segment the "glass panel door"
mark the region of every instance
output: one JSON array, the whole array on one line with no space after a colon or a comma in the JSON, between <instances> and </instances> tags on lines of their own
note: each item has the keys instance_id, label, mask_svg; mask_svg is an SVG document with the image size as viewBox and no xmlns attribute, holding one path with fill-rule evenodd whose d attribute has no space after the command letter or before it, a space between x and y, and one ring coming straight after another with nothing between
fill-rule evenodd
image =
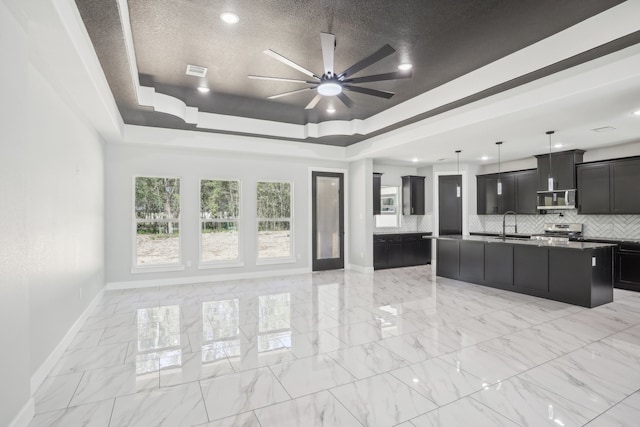
<instances>
[{"instance_id":1,"label":"glass panel door","mask_svg":"<svg viewBox=\"0 0 640 427\"><path fill-rule=\"evenodd\" d=\"M338 173L312 172L313 222L313 271L344 268L344 218L343 195L343 174Z\"/></svg>"}]
</instances>

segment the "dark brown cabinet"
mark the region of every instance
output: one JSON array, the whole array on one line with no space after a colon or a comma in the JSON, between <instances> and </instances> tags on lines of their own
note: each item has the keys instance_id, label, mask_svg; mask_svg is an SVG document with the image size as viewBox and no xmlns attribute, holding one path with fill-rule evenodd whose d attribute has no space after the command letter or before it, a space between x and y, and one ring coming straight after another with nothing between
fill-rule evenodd
<instances>
[{"instance_id":1,"label":"dark brown cabinet","mask_svg":"<svg viewBox=\"0 0 640 427\"><path fill-rule=\"evenodd\" d=\"M403 204L402 211L403 215L425 215L425 177L421 176L402 176L402 186Z\"/></svg>"},{"instance_id":2,"label":"dark brown cabinet","mask_svg":"<svg viewBox=\"0 0 640 427\"><path fill-rule=\"evenodd\" d=\"M382 173L373 173L373 215L381 215L381 179Z\"/></svg>"},{"instance_id":3,"label":"dark brown cabinet","mask_svg":"<svg viewBox=\"0 0 640 427\"><path fill-rule=\"evenodd\" d=\"M576 166L577 183L578 213L583 214L640 214L640 197L638 197L638 188L640 188L640 158L628 158L580 164Z\"/></svg>"},{"instance_id":4,"label":"dark brown cabinet","mask_svg":"<svg viewBox=\"0 0 640 427\"><path fill-rule=\"evenodd\" d=\"M425 265L431 263L431 240L421 238L424 236L428 236L432 233L408 233L404 234L382 234L374 235L373 250L374 270L382 269L421 265Z\"/></svg>"},{"instance_id":5,"label":"dark brown cabinet","mask_svg":"<svg viewBox=\"0 0 640 427\"><path fill-rule=\"evenodd\" d=\"M640 213L640 198L637 191L640 187L640 159L635 158L615 161L611 162L611 213L616 214L635 214Z\"/></svg>"},{"instance_id":6,"label":"dark brown cabinet","mask_svg":"<svg viewBox=\"0 0 640 427\"><path fill-rule=\"evenodd\" d=\"M533 214L537 213L536 204L536 184L537 174L535 169L512 172L508 172L500 174L500 180L502 183L502 194L498 196L497 192L498 174L479 175L476 177L477 181L477 214L502 214L508 211L513 211L524 214Z\"/></svg>"},{"instance_id":7,"label":"dark brown cabinet","mask_svg":"<svg viewBox=\"0 0 640 427\"><path fill-rule=\"evenodd\" d=\"M578 214L606 214L610 212L610 168L609 163L597 164L590 164L578 165L576 169L577 181Z\"/></svg>"},{"instance_id":8,"label":"dark brown cabinet","mask_svg":"<svg viewBox=\"0 0 640 427\"><path fill-rule=\"evenodd\" d=\"M516 200L515 211L519 214L538 214L536 199L537 169L518 171L515 175L516 187L515 194Z\"/></svg>"},{"instance_id":9,"label":"dark brown cabinet","mask_svg":"<svg viewBox=\"0 0 640 427\"><path fill-rule=\"evenodd\" d=\"M613 251L612 247L602 247L587 249L579 249L527 244L513 244L496 241L483 241L448 239L437 239L437 275L559 301L589 307L595 307L613 301L613 278L612 263ZM626 281L636 280L640 274L639 259L630 260L624 271L616 272L618 278L622 273ZM640 259L640 248L636 254ZM627 261L620 257L618 262ZM631 256L628 250L625 256Z\"/></svg>"},{"instance_id":10,"label":"dark brown cabinet","mask_svg":"<svg viewBox=\"0 0 640 427\"><path fill-rule=\"evenodd\" d=\"M582 162L584 150L572 150L563 152L551 153L551 162L548 154L536 155L537 161L538 191L545 191L549 190L548 185L548 181L550 170L554 181L554 190L558 190L576 189L575 170L575 165Z\"/></svg>"}]
</instances>

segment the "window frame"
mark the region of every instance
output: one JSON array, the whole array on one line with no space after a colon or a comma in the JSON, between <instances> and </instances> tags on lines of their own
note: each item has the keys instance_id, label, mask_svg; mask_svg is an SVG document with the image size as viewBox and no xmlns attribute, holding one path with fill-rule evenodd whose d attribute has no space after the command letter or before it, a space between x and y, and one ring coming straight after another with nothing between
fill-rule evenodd
<instances>
[{"instance_id":1,"label":"window frame","mask_svg":"<svg viewBox=\"0 0 640 427\"><path fill-rule=\"evenodd\" d=\"M402 203L401 198L401 189L399 186L389 185L381 185L381 191L383 187L392 188L396 188L396 200L395 211L394 215L396 219L396 226L378 226L377 221L377 217L388 216L393 215L389 213L383 213L382 208L382 199L385 197L381 195L381 212L379 215L375 215L374 223L376 229L397 229L401 227L401 215L400 215Z\"/></svg>"},{"instance_id":2,"label":"window frame","mask_svg":"<svg viewBox=\"0 0 640 427\"><path fill-rule=\"evenodd\" d=\"M132 216L132 249L131 274L180 271L185 270L183 259L183 233L182 210L183 180L182 176L156 175L147 175L137 174L132 176L131 199L130 211ZM177 219L149 220L139 220L136 216L136 179L139 178L179 179L179 192L180 196L179 201L180 211L180 215ZM138 222L158 222L160 223L177 222L179 227L178 250L178 262L162 264L142 265L137 265L137 226Z\"/></svg>"},{"instance_id":3,"label":"window frame","mask_svg":"<svg viewBox=\"0 0 640 427\"><path fill-rule=\"evenodd\" d=\"M263 265L296 263L295 248L295 241L294 222L295 216L294 205L294 182L290 180L266 179L256 180L255 189L255 224L255 249L256 265ZM258 207L257 203L258 199L258 183L285 183L290 185L290 218L264 218L258 217ZM290 256L278 257L260 258L259 253L259 223L262 221L270 221L289 222L290 242Z\"/></svg>"},{"instance_id":4,"label":"window frame","mask_svg":"<svg viewBox=\"0 0 640 427\"><path fill-rule=\"evenodd\" d=\"M199 229L198 234L199 238L198 257L198 264L197 268L200 270L233 267L243 267L244 263L242 239L242 233L243 227L242 223L243 211L242 194L243 196L242 180L238 178L219 178L201 177L198 182L199 184L198 198L197 202L198 204L197 209L199 221L198 223ZM234 181L238 182L239 203L238 208L238 216L235 220L238 232L238 257L234 260L206 261L202 261L202 225L204 221L213 222L230 222L229 220L223 221L202 220L201 212L202 181Z\"/></svg>"}]
</instances>

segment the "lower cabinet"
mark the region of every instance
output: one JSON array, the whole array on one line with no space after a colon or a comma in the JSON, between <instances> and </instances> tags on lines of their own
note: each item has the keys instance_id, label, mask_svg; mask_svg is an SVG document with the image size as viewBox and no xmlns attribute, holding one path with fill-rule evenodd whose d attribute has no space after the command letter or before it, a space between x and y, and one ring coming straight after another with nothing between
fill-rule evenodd
<instances>
[{"instance_id":1,"label":"lower cabinet","mask_svg":"<svg viewBox=\"0 0 640 427\"><path fill-rule=\"evenodd\" d=\"M615 252L615 259L614 263L615 269L615 286L618 288L636 291L640 291L640 244L630 243L621 243L617 248Z\"/></svg>"},{"instance_id":2,"label":"lower cabinet","mask_svg":"<svg viewBox=\"0 0 640 427\"><path fill-rule=\"evenodd\" d=\"M437 248L436 265L437 275L450 278L457 279L459 278L459 247L460 241L452 240L437 240Z\"/></svg>"},{"instance_id":3,"label":"lower cabinet","mask_svg":"<svg viewBox=\"0 0 640 427\"><path fill-rule=\"evenodd\" d=\"M459 250L459 276L460 280L477 283L481 283L484 282L484 266L485 246L483 242L465 242L461 244Z\"/></svg>"},{"instance_id":4,"label":"lower cabinet","mask_svg":"<svg viewBox=\"0 0 640 427\"><path fill-rule=\"evenodd\" d=\"M425 265L431 263L431 240L421 238L430 235L430 233L409 233L407 234L396 234L374 235L374 240L373 244L374 248L374 270L382 269L421 265Z\"/></svg>"},{"instance_id":5,"label":"lower cabinet","mask_svg":"<svg viewBox=\"0 0 640 427\"><path fill-rule=\"evenodd\" d=\"M514 285L513 264L514 245L510 244L486 244L485 249L484 265L485 285L493 287L508 290L513 290Z\"/></svg>"},{"instance_id":6,"label":"lower cabinet","mask_svg":"<svg viewBox=\"0 0 640 427\"><path fill-rule=\"evenodd\" d=\"M519 245L514 245L513 267L514 275L514 288L524 291L528 294L543 297L547 297L549 293L549 277L548 248L544 247Z\"/></svg>"},{"instance_id":7,"label":"lower cabinet","mask_svg":"<svg viewBox=\"0 0 640 427\"><path fill-rule=\"evenodd\" d=\"M438 239L437 244L437 275L554 300L586 307L594 307L613 301L613 247L604 247L588 249L577 249L483 241Z\"/></svg>"}]
</instances>

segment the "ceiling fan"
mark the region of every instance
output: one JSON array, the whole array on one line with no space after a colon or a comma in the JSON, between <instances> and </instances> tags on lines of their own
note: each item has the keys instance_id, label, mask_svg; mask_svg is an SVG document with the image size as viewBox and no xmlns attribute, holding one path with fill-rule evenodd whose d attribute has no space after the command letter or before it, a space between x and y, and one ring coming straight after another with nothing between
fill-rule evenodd
<instances>
[{"instance_id":1,"label":"ceiling fan","mask_svg":"<svg viewBox=\"0 0 640 427\"><path fill-rule=\"evenodd\" d=\"M334 73L334 59L335 35L328 33L321 33L321 43L323 58L324 72L320 76L299 65L270 49L263 52L273 58L313 78L312 81L287 78L252 75L247 76L252 79L299 83L312 85L304 88L269 96L268 99L274 99L311 90L317 90L317 94L304 109L313 109L324 96L337 96L346 107L350 108L355 104L344 92L345 90L388 99L392 97L395 93L353 85L355 84L408 78L412 77L411 71L400 71L374 75L352 78L351 76L381 60L395 52L393 48L387 44L369 56L356 63L339 74Z\"/></svg>"}]
</instances>

